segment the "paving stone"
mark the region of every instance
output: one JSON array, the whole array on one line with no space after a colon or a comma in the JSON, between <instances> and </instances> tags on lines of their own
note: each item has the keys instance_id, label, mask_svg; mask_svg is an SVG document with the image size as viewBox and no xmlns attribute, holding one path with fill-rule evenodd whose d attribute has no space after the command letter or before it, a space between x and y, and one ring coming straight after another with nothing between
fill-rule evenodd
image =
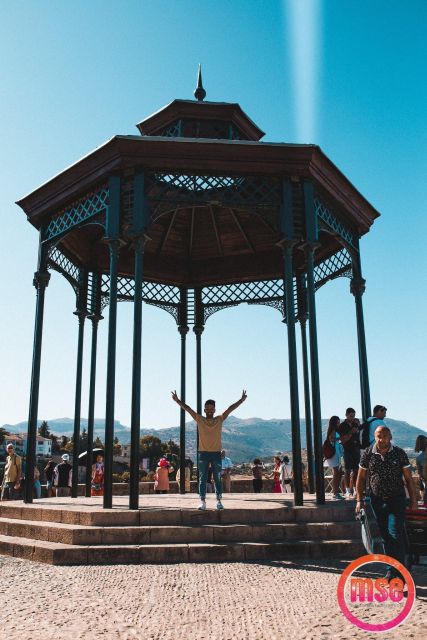
<instances>
[{"instance_id":1,"label":"paving stone","mask_svg":"<svg viewBox=\"0 0 427 640\"><path fill-rule=\"evenodd\" d=\"M105 545L112 544L119 545L131 545L150 544L150 527L137 527L133 528L127 527L108 527L100 529L102 544ZM98 543L89 543L93 545Z\"/></svg>"},{"instance_id":2,"label":"paving stone","mask_svg":"<svg viewBox=\"0 0 427 640\"><path fill-rule=\"evenodd\" d=\"M159 525L182 525L182 515L180 509L141 509L139 512L139 524L144 526Z\"/></svg>"},{"instance_id":3,"label":"paving stone","mask_svg":"<svg viewBox=\"0 0 427 640\"><path fill-rule=\"evenodd\" d=\"M225 562L244 561L244 548L243 544L236 544L221 545L217 544L189 544L189 562Z\"/></svg>"},{"instance_id":4,"label":"paving stone","mask_svg":"<svg viewBox=\"0 0 427 640\"><path fill-rule=\"evenodd\" d=\"M139 563L139 550L137 546L128 546L110 545L112 546L87 547L87 562L90 564L124 564Z\"/></svg>"},{"instance_id":5,"label":"paving stone","mask_svg":"<svg viewBox=\"0 0 427 640\"><path fill-rule=\"evenodd\" d=\"M213 533L213 541L219 543L232 541L235 542L241 542L253 539L253 529L251 525L245 524L232 524L228 525L212 525Z\"/></svg>"},{"instance_id":6,"label":"paving stone","mask_svg":"<svg viewBox=\"0 0 427 640\"><path fill-rule=\"evenodd\" d=\"M189 552L188 545L184 544L169 545L163 544L165 545L155 545L139 546L139 562L146 564L164 564L188 562Z\"/></svg>"},{"instance_id":7,"label":"paving stone","mask_svg":"<svg viewBox=\"0 0 427 640\"><path fill-rule=\"evenodd\" d=\"M182 520L182 524L187 525L201 525L216 524L220 522L220 511L216 510L216 508L212 508L212 505L208 505L210 506L205 511L193 510L182 510L181 515Z\"/></svg>"}]
</instances>

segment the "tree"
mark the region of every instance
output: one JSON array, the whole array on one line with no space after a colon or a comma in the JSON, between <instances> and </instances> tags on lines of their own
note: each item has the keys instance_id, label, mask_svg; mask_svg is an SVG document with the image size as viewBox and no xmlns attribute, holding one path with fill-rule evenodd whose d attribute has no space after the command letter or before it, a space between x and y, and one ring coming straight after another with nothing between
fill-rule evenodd
<instances>
[{"instance_id":1,"label":"tree","mask_svg":"<svg viewBox=\"0 0 427 640\"><path fill-rule=\"evenodd\" d=\"M172 464L177 470L179 463L179 456L180 450L178 445L171 440L168 442L162 442L157 436L148 435L140 439L140 454L141 458L149 458L149 466L150 470L154 470L160 458L166 456Z\"/></svg>"},{"instance_id":2,"label":"tree","mask_svg":"<svg viewBox=\"0 0 427 640\"><path fill-rule=\"evenodd\" d=\"M84 427L80 435L79 446L79 453L81 453L85 451L87 451L88 445L88 436L87 432L85 428Z\"/></svg>"},{"instance_id":3,"label":"tree","mask_svg":"<svg viewBox=\"0 0 427 640\"><path fill-rule=\"evenodd\" d=\"M149 466L150 470L154 470L157 463L159 459L163 456L164 450L163 444L159 438L151 435L147 435L140 439L140 454L141 458L149 458Z\"/></svg>"},{"instance_id":4,"label":"tree","mask_svg":"<svg viewBox=\"0 0 427 640\"><path fill-rule=\"evenodd\" d=\"M97 436L93 443L93 447L95 448L99 448L103 449L104 447L104 446L99 436Z\"/></svg>"},{"instance_id":5,"label":"tree","mask_svg":"<svg viewBox=\"0 0 427 640\"><path fill-rule=\"evenodd\" d=\"M52 454L58 454L60 451L60 443L59 445L58 439L55 435L51 434L52 448Z\"/></svg>"},{"instance_id":6,"label":"tree","mask_svg":"<svg viewBox=\"0 0 427 640\"><path fill-rule=\"evenodd\" d=\"M6 436L10 435L9 432L2 427L0 427L0 445L3 444L6 438Z\"/></svg>"},{"instance_id":7,"label":"tree","mask_svg":"<svg viewBox=\"0 0 427 640\"><path fill-rule=\"evenodd\" d=\"M49 429L48 422L44 420L38 429L38 433L40 437L46 438L48 439L52 437L50 432Z\"/></svg>"}]
</instances>

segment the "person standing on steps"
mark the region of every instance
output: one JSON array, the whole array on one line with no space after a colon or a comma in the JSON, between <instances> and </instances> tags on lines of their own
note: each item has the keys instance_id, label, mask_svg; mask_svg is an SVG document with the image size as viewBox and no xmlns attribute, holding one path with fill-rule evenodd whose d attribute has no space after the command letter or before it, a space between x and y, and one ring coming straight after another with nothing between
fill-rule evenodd
<instances>
[{"instance_id":1,"label":"person standing on steps","mask_svg":"<svg viewBox=\"0 0 427 640\"><path fill-rule=\"evenodd\" d=\"M217 501L217 509L220 510L224 508L222 502L222 484L221 473L222 469L221 448L221 441L222 427L224 422L230 414L246 400L247 395L244 389L241 398L230 406L220 415L214 416L216 408L215 400L210 399L206 400L204 407L205 417L201 416L190 407L178 398L176 391L172 392L172 399L182 408L189 413L196 422L198 428L199 440L199 493L201 501L198 510L206 510L206 488L208 468L211 465L213 472Z\"/></svg>"}]
</instances>

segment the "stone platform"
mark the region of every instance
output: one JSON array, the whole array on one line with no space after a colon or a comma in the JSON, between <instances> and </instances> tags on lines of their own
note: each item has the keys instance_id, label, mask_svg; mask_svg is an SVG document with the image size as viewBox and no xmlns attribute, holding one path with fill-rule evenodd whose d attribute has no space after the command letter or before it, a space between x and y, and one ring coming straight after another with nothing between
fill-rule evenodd
<instances>
[{"instance_id":1,"label":"stone platform","mask_svg":"<svg viewBox=\"0 0 427 640\"><path fill-rule=\"evenodd\" d=\"M115 496L113 509L102 509L102 498L55 498L36 500L31 504L15 501L0 503L0 553L58 565L83 564L138 564L193 562L238 561L327 557L350 559L363 555L364 551L360 535L360 525L354 520L354 501L334 501L328 497L325 505L317 506L314 497L308 494L304 495L304 507L294 507L290 496L271 494L226 494L223 501L225 509L217 512L215 496L207 496L207 511L197 511L198 499L193 493L182 496L170 495L140 495L140 509L132 511L128 509L128 496Z\"/></svg>"}]
</instances>

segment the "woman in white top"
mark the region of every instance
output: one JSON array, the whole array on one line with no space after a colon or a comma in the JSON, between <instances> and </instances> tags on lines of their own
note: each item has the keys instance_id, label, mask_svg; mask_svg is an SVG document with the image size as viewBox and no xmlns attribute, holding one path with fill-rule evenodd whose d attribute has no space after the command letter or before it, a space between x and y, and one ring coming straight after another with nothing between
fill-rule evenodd
<instances>
[{"instance_id":1,"label":"woman in white top","mask_svg":"<svg viewBox=\"0 0 427 640\"><path fill-rule=\"evenodd\" d=\"M281 463L280 470L280 481L281 485L282 493L290 493L293 491L292 480L293 477L292 472L292 466L289 461L289 456L284 456Z\"/></svg>"},{"instance_id":2,"label":"woman in white top","mask_svg":"<svg viewBox=\"0 0 427 640\"><path fill-rule=\"evenodd\" d=\"M342 454L342 446L339 440L339 434L336 432L340 424L340 419L337 415L330 418L327 434L327 438L334 449L334 455L330 458L325 460L324 466L331 468L333 469L332 488L334 499L343 499L343 497L339 490L340 486L341 475L340 462Z\"/></svg>"}]
</instances>

